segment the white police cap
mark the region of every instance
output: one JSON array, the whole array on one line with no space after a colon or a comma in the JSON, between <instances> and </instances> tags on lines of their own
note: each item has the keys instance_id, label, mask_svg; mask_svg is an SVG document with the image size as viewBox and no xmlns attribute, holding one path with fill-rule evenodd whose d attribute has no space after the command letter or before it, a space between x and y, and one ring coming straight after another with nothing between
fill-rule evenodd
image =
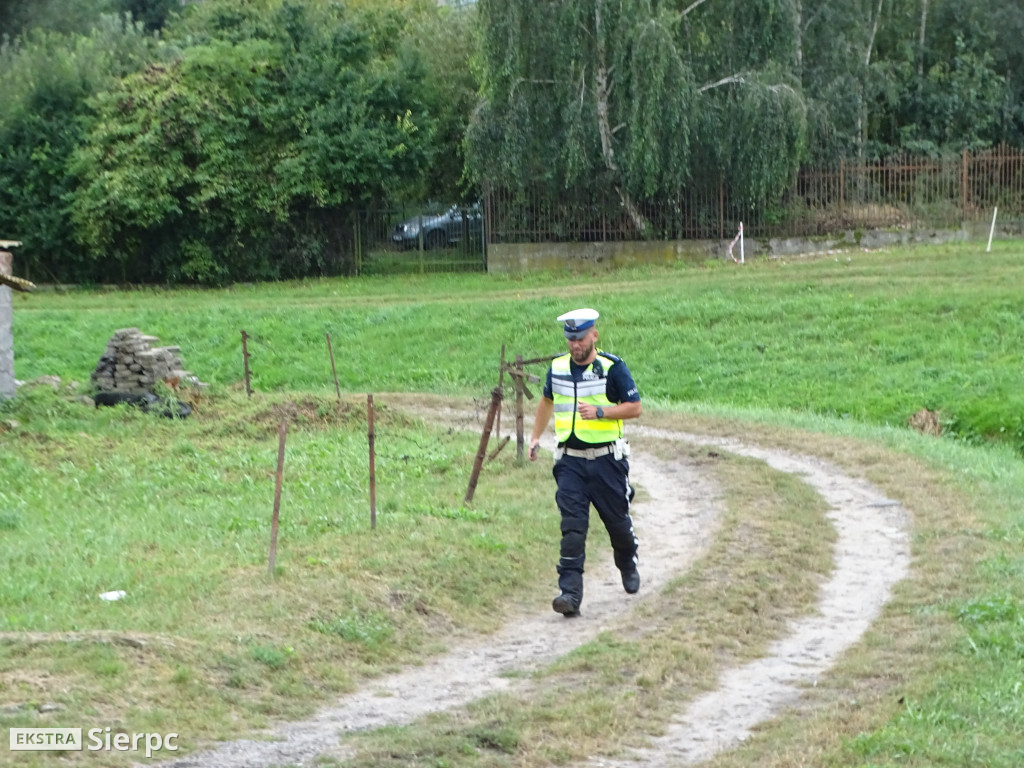
<instances>
[{"instance_id":1,"label":"white police cap","mask_svg":"<svg viewBox=\"0 0 1024 768\"><path fill-rule=\"evenodd\" d=\"M565 337L570 340L577 340L584 337L589 329L593 327L600 314L596 310L589 308L580 308L559 316L557 320L564 323L563 330Z\"/></svg>"}]
</instances>

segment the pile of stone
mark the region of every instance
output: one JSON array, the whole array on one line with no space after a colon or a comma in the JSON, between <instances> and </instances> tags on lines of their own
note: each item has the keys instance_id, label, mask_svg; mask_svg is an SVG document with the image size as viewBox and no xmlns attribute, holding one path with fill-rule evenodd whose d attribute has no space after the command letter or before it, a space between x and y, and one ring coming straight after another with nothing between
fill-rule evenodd
<instances>
[{"instance_id":1,"label":"pile of stone","mask_svg":"<svg viewBox=\"0 0 1024 768\"><path fill-rule=\"evenodd\" d=\"M141 333L137 327L117 330L109 341L105 351L91 377L92 387L101 392L112 392L132 394L152 393L157 383L164 382L175 388L186 385L205 386L191 373L184 369L180 354L180 348L176 346L152 347L159 338Z\"/></svg>"}]
</instances>

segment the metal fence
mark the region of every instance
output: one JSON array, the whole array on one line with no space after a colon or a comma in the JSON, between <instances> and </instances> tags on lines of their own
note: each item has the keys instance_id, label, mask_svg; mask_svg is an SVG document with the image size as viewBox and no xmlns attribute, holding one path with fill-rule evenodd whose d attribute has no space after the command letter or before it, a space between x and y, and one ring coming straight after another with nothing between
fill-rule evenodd
<instances>
[{"instance_id":1,"label":"metal fence","mask_svg":"<svg viewBox=\"0 0 1024 768\"><path fill-rule=\"evenodd\" d=\"M426 204L359 212L338 232L342 252L352 256L345 260L356 274L382 274L487 271L487 243L592 242L645 240L731 239L741 223L748 237L794 237L834 234L849 230L883 228L957 228L969 222L988 221L998 206L1000 223L1024 232L1024 149L1001 146L994 149L941 157L892 156L875 162L841 161L831 168L802 168L790 188L775 203L752 201L721 183L696 183L667 199L625 201L611 185L559 191L557 195L487 187L482 202L467 204Z\"/></svg>"},{"instance_id":2,"label":"metal fence","mask_svg":"<svg viewBox=\"0 0 1024 768\"><path fill-rule=\"evenodd\" d=\"M387 209L362 211L354 216L344 236L344 250L352 254L352 267L357 274L389 274L480 271L486 271L484 222L480 203L464 204L426 204Z\"/></svg>"},{"instance_id":3,"label":"metal fence","mask_svg":"<svg viewBox=\"0 0 1024 768\"><path fill-rule=\"evenodd\" d=\"M989 218L998 205L1000 218L1024 225L1024 150L1001 145L994 149L936 158L896 156L873 162L841 161L832 168L802 168L791 187L776 201L752 201L721 183L700 182L680 191L670 199L628 201L610 186L559 191L558 195L488 188L484 197L488 242L617 241L644 239L731 239L741 222L747 235L757 237L794 237L835 233L849 229L952 227Z\"/></svg>"}]
</instances>

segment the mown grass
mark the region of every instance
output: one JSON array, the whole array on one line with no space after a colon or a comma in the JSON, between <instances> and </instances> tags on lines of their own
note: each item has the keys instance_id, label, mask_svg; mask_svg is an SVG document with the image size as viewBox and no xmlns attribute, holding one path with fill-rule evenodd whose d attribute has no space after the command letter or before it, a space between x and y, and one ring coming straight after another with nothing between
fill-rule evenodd
<instances>
[{"instance_id":1,"label":"mown grass","mask_svg":"<svg viewBox=\"0 0 1024 768\"><path fill-rule=\"evenodd\" d=\"M96 410L44 385L25 387L0 415L0 520L0 724L10 727L71 723L123 726L129 732L177 730L183 749L305 713L362 680L437 652L459 634L494 630L506 612L551 597L559 524L540 468L531 464L516 471L514 445L485 466L472 505L462 503L480 434L434 427L377 397L375 417L377 529L370 528L366 402L332 397L212 393L196 402L195 414L187 420L164 420L124 407ZM280 422L288 424L276 574L266 573ZM24 753L21 765L46 764L47 753ZM99 594L124 589L125 599L105 603ZM114 753L109 764L130 756Z\"/></svg>"},{"instance_id":2,"label":"mown grass","mask_svg":"<svg viewBox=\"0 0 1024 768\"><path fill-rule=\"evenodd\" d=\"M325 334L331 333L341 387L348 391L411 391L483 396L494 384L501 345L530 358L561 350L555 316L576 305L593 305L602 312L601 345L628 360L648 400L699 402L805 411L884 424L901 424L922 408L942 412L947 430L969 441L1003 439L1024 450L1024 390L1019 385L1019 341L1024 335L1024 313L1018 291L1024 280L1024 243L997 242L989 254L977 242L876 252L856 250L815 258L735 264L714 261L704 267L646 268L611 274L492 277L484 275L417 276L238 286L223 290L42 293L16 297L15 321L20 379L49 374L85 381L115 329L135 326L181 348L187 368L218 386L238 385L242 377L241 329L249 333L254 387L259 391L330 390L332 383Z\"/></svg>"},{"instance_id":3,"label":"mown grass","mask_svg":"<svg viewBox=\"0 0 1024 768\"><path fill-rule=\"evenodd\" d=\"M673 460L701 464L725 491L722 525L706 557L636 612L628 626L601 635L535 675L526 691L493 695L454 715L439 715L406 728L383 729L357 740L363 750L344 765L364 767L436 765L440 759L449 765L574 765L582 757L644 744L645 736L661 728L685 700L713 686L719 671L762 654L769 642L784 633L787 621L812 610L818 585L830 570L834 532L825 520L826 504L798 479L770 469L762 463L702 450L655 444L650 448L673 456Z\"/></svg>"},{"instance_id":4,"label":"mown grass","mask_svg":"<svg viewBox=\"0 0 1024 768\"><path fill-rule=\"evenodd\" d=\"M781 444L827 458L864 475L912 512L914 568L863 642L845 656L832 672L806 693L804 705L759 728L757 738L740 749L720 756L714 764L721 767L814 765L831 766L1016 766L1024 761L1024 750L1018 737L1024 712L1020 683L1024 669L1024 549L1024 517L1019 500L1024 497L1024 465L1005 448L975 448L897 430L881 430L852 423L802 418L788 421L817 432L783 435ZM745 426L744 435L763 434L765 427ZM777 418L762 413L758 418L777 423Z\"/></svg>"},{"instance_id":5,"label":"mown grass","mask_svg":"<svg viewBox=\"0 0 1024 768\"><path fill-rule=\"evenodd\" d=\"M1024 671L1024 515L1018 502L1024 495L1024 465L1005 448L975 447L828 417L802 417L738 410L699 414L679 407L657 413L659 424L685 431L727 436L822 457L871 482L902 503L912 516L914 567L863 641L847 652L833 670L817 679L796 707L757 727L754 738L718 754L706 764L722 768L812 766L993 766L1011 768L1024 760L1019 734L1024 708L1020 682ZM779 633L787 616L807 611L815 575L822 573L821 550L829 541L816 500L804 497L796 480L728 457L713 466L717 479L731 489L722 526L708 555L637 617L634 625L602 636L535 676L524 690L491 696L453 712L437 714L409 726L373 732L355 740L356 754L348 760L324 763L365 768L388 766L534 766L586 764L585 756L609 757L613 764L630 764L630 747L646 746L666 721L714 682L719 669L756 655ZM671 753L657 759L673 765Z\"/></svg>"},{"instance_id":6,"label":"mown grass","mask_svg":"<svg viewBox=\"0 0 1024 768\"><path fill-rule=\"evenodd\" d=\"M603 346L627 358L647 401L645 423L729 435L825 457L900 500L913 516L914 569L869 635L807 694L803 706L763 725L748 743L715 759L719 766L1017 766L1024 762L1019 740L1024 664L1024 472L1019 449L1022 252L1021 244L1003 243L990 254L968 245L697 269L641 270L569 280L560 275L497 279L479 275L240 286L228 290L41 293L15 299L16 364L20 379L49 374L85 381L114 329L135 326L182 348L186 366L213 386L190 420L170 422L122 409L91 409L42 387L26 388L0 414L0 577L0 726L110 724L130 732L180 730L186 751L206 739L234 737L279 719L299 717L363 680L426 657L465 633L490 631L516 610L547 610L558 540L548 465L515 466L510 445L486 470L473 505L461 503L478 437L415 415L444 416L447 404L470 405L494 386L500 344L527 357L561 349L555 315L576 304L600 307ZM587 754L615 754L642 741L713 679L721 666L755 655L780 633L786 617L806 612L829 536L820 505L798 481L728 456L713 468L730 499L716 548L642 616L635 630L606 635L533 678L521 694L495 697L364 741L354 765L535 766L572 763ZM330 334L346 392L431 392L435 399L378 394L378 531L367 529L365 397L334 398L324 333ZM290 423L277 575L264 575L279 422ZM941 409L958 440L934 440L898 427L919 407ZM252 335L255 397L240 392L242 328ZM46 754L0 754L17 765L44 765ZM96 594L125 588L125 600L104 604Z\"/></svg>"}]
</instances>

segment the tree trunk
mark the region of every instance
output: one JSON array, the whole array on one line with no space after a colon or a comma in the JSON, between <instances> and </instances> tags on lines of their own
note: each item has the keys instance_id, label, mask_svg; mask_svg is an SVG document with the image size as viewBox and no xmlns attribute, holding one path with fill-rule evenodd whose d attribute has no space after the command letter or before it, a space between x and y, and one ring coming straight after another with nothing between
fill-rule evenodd
<instances>
[{"instance_id":1,"label":"tree trunk","mask_svg":"<svg viewBox=\"0 0 1024 768\"><path fill-rule=\"evenodd\" d=\"M803 46L802 41L803 37L802 4L801 0L794 0L794 25L795 39L797 76L802 84L802 60Z\"/></svg>"},{"instance_id":2,"label":"tree trunk","mask_svg":"<svg viewBox=\"0 0 1024 768\"><path fill-rule=\"evenodd\" d=\"M603 158L606 168L618 175L620 170L614 156L613 136L614 130L611 126L609 115L609 101L613 84L611 74L606 61L606 54L601 26L600 10L595 8L595 36L597 43L598 64L595 79L596 110L598 121L598 128L601 141ZM643 233L647 225L646 219L633 202L628 193L617 184L615 189L634 227L639 233Z\"/></svg>"},{"instance_id":3,"label":"tree trunk","mask_svg":"<svg viewBox=\"0 0 1024 768\"><path fill-rule=\"evenodd\" d=\"M877 32L881 15L884 0L879 0L877 9L873 21L865 58L865 65L866 67L870 65L874 42Z\"/></svg>"},{"instance_id":4,"label":"tree trunk","mask_svg":"<svg viewBox=\"0 0 1024 768\"><path fill-rule=\"evenodd\" d=\"M924 70L925 49L926 33L926 24L929 0L922 0L921 16L919 38L919 55L918 76L923 78Z\"/></svg>"}]
</instances>

